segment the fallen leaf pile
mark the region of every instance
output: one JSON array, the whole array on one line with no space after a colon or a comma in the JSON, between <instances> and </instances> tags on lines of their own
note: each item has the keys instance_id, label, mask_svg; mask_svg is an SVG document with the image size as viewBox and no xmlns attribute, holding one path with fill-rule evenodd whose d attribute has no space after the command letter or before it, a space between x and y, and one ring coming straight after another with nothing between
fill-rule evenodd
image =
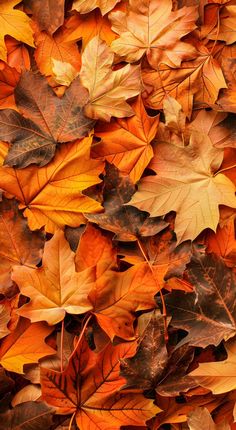
<instances>
[{"instance_id":1,"label":"fallen leaf pile","mask_svg":"<svg viewBox=\"0 0 236 430\"><path fill-rule=\"evenodd\" d=\"M0 430L132 430L236 430L236 231L236 0L22 0L0 0Z\"/></svg>"}]
</instances>

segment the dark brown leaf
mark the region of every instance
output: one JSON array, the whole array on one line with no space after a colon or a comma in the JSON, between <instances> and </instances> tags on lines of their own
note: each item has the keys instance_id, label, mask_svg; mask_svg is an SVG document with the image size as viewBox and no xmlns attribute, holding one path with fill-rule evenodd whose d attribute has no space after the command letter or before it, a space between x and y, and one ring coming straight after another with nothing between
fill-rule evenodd
<instances>
[{"instance_id":1,"label":"dark brown leaf","mask_svg":"<svg viewBox=\"0 0 236 430\"><path fill-rule=\"evenodd\" d=\"M93 126L94 121L84 116L83 107L87 101L88 97L88 92L80 84L79 78L75 79L62 98L57 97L50 87L49 87L45 78L32 72L24 72L15 91L15 96L16 102L21 114L11 109L5 109L0 112L0 139L12 144L5 160L5 165L23 168L33 163L43 166L49 162L53 157L55 153L57 143L68 142L86 136Z\"/></svg>"},{"instance_id":2,"label":"dark brown leaf","mask_svg":"<svg viewBox=\"0 0 236 430\"><path fill-rule=\"evenodd\" d=\"M0 430L46 430L51 428L52 422L52 418L53 412L52 408L41 402L29 401L31 402L26 402L16 406L16 407L11 410L10 409L6 412L4 414L0 414Z\"/></svg>"},{"instance_id":3,"label":"dark brown leaf","mask_svg":"<svg viewBox=\"0 0 236 430\"><path fill-rule=\"evenodd\" d=\"M189 280L195 288L195 292L186 294L182 292L173 291L170 295L164 296L168 314L172 316L171 324L175 327L188 331L188 335L179 343L179 346L188 343L195 346L205 347L209 345L217 345L224 339L226 340L235 335L236 331L236 287L235 276L233 272L225 266L224 262L219 257L212 255L203 255L193 259L189 265L186 273Z\"/></svg>"},{"instance_id":4,"label":"dark brown leaf","mask_svg":"<svg viewBox=\"0 0 236 430\"><path fill-rule=\"evenodd\" d=\"M168 224L160 218L149 218L147 213L130 206L122 206L130 200L135 191L135 186L131 181L128 175L122 175L114 165L107 164L106 174L104 181L105 185L104 192L104 205L105 211L101 214L86 215L89 221L96 223L102 228L109 230L116 233L115 238L120 241L133 241L137 240L137 237L143 236L143 237L153 235L164 229Z\"/></svg>"}]
</instances>

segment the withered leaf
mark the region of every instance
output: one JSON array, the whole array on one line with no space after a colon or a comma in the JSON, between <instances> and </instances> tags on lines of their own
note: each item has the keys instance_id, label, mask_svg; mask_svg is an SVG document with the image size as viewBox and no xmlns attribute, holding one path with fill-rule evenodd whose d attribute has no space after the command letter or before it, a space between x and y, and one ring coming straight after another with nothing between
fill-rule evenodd
<instances>
[{"instance_id":1,"label":"withered leaf","mask_svg":"<svg viewBox=\"0 0 236 430\"><path fill-rule=\"evenodd\" d=\"M86 103L88 99L88 94L86 89L82 87L78 77L68 89L62 98L58 98L41 75L26 71L22 75L15 91L15 97L17 105L21 113L9 109L0 111L0 138L3 140L12 144L4 163L9 166L14 166L22 168L34 163L43 166L49 162L53 157L55 153L57 143L68 142L86 136L93 126L94 122L86 117L83 112L83 107Z\"/></svg>"},{"instance_id":2,"label":"withered leaf","mask_svg":"<svg viewBox=\"0 0 236 430\"><path fill-rule=\"evenodd\" d=\"M53 422L52 419L54 412L52 408L47 405L43 402L38 402L31 401L22 403L2 414L0 414L0 430L43 430L41 429L48 430L51 428Z\"/></svg>"},{"instance_id":3,"label":"withered leaf","mask_svg":"<svg viewBox=\"0 0 236 430\"><path fill-rule=\"evenodd\" d=\"M130 179L128 175L121 174L117 168L114 165L106 164L106 175L104 179L104 213L98 214L86 214L86 218L90 221L96 223L101 227L115 233L115 239L122 241L135 241L138 237L145 236L150 236L159 232L169 225L166 222L160 218L148 218L148 214L131 206L123 206L124 203L128 203L135 191L135 186Z\"/></svg>"},{"instance_id":4,"label":"withered leaf","mask_svg":"<svg viewBox=\"0 0 236 430\"><path fill-rule=\"evenodd\" d=\"M55 32L64 22L64 6L65 0L24 0L25 5L29 7L33 13L33 17L38 23L41 31L45 30L51 34Z\"/></svg>"},{"instance_id":5,"label":"withered leaf","mask_svg":"<svg viewBox=\"0 0 236 430\"><path fill-rule=\"evenodd\" d=\"M163 372L167 362L168 356L164 336L164 323L163 316L156 310L151 312L143 314L138 320L138 334L143 326L141 325L146 325L144 331L141 335L138 348L136 353L133 357L122 360L121 370L121 374L126 380L125 388L139 388L146 389L155 388L158 379Z\"/></svg>"},{"instance_id":6,"label":"withered leaf","mask_svg":"<svg viewBox=\"0 0 236 430\"><path fill-rule=\"evenodd\" d=\"M226 340L235 335L236 331L236 310L235 303L236 285L235 276L231 269L227 268L221 258L213 255L203 255L192 259L191 263L188 265L186 273L188 279L194 287L195 291L191 293L186 294L182 292L173 291L170 295L164 296L168 314L172 316L171 325L188 331L188 335L180 341L179 346L188 343L191 345L205 347L210 344L217 345L224 339Z\"/></svg>"}]
</instances>

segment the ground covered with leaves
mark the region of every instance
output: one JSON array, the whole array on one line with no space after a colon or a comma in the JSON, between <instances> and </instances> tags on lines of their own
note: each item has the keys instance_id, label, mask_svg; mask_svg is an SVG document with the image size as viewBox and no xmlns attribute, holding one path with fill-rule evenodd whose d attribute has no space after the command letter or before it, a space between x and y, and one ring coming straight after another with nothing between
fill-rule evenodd
<instances>
[{"instance_id":1,"label":"ground covered with leaves","mask_svg":"<svg viewBox=\"0 0 236 430\"><path fill-rule=\"evenodd\" d=\"M236 250L235 226L236 210L235 186L236 182L236 0L227 0L0 0L0 346L0 430L133 430L236 430Z\"/></svg>"}]
</instances>

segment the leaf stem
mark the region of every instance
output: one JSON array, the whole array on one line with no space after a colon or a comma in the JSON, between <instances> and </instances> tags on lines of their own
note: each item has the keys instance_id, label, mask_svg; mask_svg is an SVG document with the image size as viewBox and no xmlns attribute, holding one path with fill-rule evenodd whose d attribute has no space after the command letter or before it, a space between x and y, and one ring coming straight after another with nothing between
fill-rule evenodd
<instances>
[{"instance_id":1,"label":"leaf stem","mask_svg":"<svg viewBox=\"0 0 236 430\"><path fill-rule=\"evenodd\" d=\"M74 348L74 349L71 354L70 357L71 359L71 357L74 353L76 349L77 349L80 342L82 338L86 328L89 322L92 317L92 314L90 314L85 323L81 332Z\"/></svg>"},{"instance_id":2,"label":"leaf stem","mask_svg":"<svg viewBox=\"0 0 236 430\"><path fill-rule=\"evenodd\" d=\"M61 372L63 372L63 360L64 348L63 350L64 346L64 320L63 318L61 325L61 333L60 350L60 362Z\"/></svg>"},{"instance_id":3,"label":"leaf stem","mask_svg":"<svg viewBox=\"0 0 236 430\"><path fill-rule=\"evenodd\" d=\"M76 411L75 411L72 416L69 423L68 430L71 430L73 421L76 413Z\"/></svg>"},{"instance_id":4,"label":"leaf stem","mask_svg":"<svg viewBox=\"0 0 236 430\"><path fill-rule=\"evenodd\" d=\"M155 273L153 269L153 267L148 258L144 249L143 248L142 244L138 238L137 237L137 242L140 250L151 271L154 279L158 287L162 304L162 313L164 321L164 337L167 344L168 339L167 320L167 315L165 301L162 293L160 284L159 283L156 278Z\"/></svg>"},{"instance_id":5,"label":"leaf stem","mask_svg":"<svg viewBox=\"0 0 236 430\"><path fill-rule=\"evenodd\" d=\"M221 173L228 170L232 169L236 167L236 164L234 164L230 166L222 169L216 172L213 176L216 176Z\"/></svg>"}]
</instances>

